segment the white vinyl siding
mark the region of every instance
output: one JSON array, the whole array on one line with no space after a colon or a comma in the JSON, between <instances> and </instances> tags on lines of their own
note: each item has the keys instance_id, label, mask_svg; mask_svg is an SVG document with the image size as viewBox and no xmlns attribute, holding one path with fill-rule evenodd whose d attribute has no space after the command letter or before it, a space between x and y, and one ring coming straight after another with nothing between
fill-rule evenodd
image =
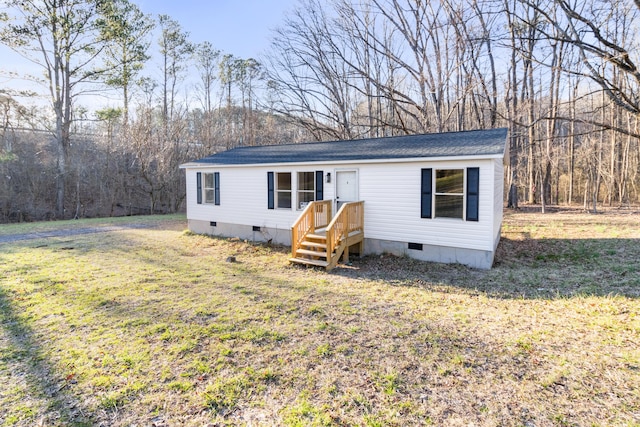
<instances>
[{"instance_id":1,"label":"white vinyl siding","mask_svg":"<svg viewBox=\"0 0 640 427\"><path fill-rule=\"evenodd\" d=\"M301 212L296 209L268 209L267 172L290 172L292 179L292 194L298 194L297 172L304 172L314 169L329 172L335 177L336 170L358 170L358 198L365 201L365 234L367 238L491 251L494 249L495 229L499 228L498 211L501 219L502 199L502 190L496 195L497 188L503 183L493 183L498 177L497 165L501 166L501 160L484 160L444 161L429 161L394 163L341 164L339 168L329 164L299 165L288 165L280 167L266 166L216 166L216 170L224 170L224 204L215 207L196 203L196 172L208 173L207 167L187 168L187 215L189 219L274 228L284 233L290 233L290 227ZM479 222L448 218L434 218L427 221L421 217L421 172L422 168L443 169L464 169L468 167L480 167L479 195ZM335 200L335 179L330 183L324 183L323 198ZM499 208L495 204L499 197Z\"/></svg>"},{"instance_id":2,"label":"white vinyl siding","mask_svg":"<svg viewBox=\"0 0 640 427\"><path fill-rule=\"evenodd\" d=\"M365 237L394 241L422 243L423 244L492 251L493 206L491 202L493 198L493 174L490 160L441 162L390 164L383 164L360 167L360 199L365 201ZM444 169L464 169L468 167L480 167L480 182L479 221L463 221L451 218L435 218L427 220L421 217L420 195L421 191L421 168Z\"/></svg>"},{"instance_id":3,"label":"white vinyl siding","mask_svg":"<svg viewBox=\"0 0 640 427\"><path fill-rule=\"evenodd\" d=\"M196 199L196 172L208 173L207 168L190 168L186 170L187 192L187 215L189 219L253 226L268 227L277 229L284 233L290 233L292 225L301 212L295 209L277 209L268 209L268 187L267 172L274 172L275 176L278 172L289 173L294 177L297 170L308 172L309 168L297 168L293 166L286 168L260 167L234 167L222 168L216 165L216 170L223 170L224 176L221 190L224 194L224 202L213 210L213 205L197 204ZM324 199L333 199L333 185L324 183ZM297 191L297 187L293 186L292 191Z\"/></svg>"},{"instance_id":4,"label":"white vinyl siding","mask_svg":"<svg viewBox=\"0 0 640 427\"><path fill-rule=\"evenodd\" d=\"M493 238L494 240L493 249L497 248L499 242L501 231L501 227L503 219L504 197L504 165L502 159L495 159L492 163L493 168L494 184L493 205L494 209L493 216Z\"/></svg>"}]
</instances>

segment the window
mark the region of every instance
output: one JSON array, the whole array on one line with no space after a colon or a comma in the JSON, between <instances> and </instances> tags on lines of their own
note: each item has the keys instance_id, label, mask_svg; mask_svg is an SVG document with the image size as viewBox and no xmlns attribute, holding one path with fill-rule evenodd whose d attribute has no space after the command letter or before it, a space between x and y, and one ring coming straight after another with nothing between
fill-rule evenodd
<instances>
[{"instance_id":1,"label":"window","mask_svg":"<svg viewBox=\"0 0 640 427\"><path fill-rule=\"evenodd\" d=\"M220 205L220 172L208 173L197 172L196 175L197 197L197 204L205 203L210 204ZM204 194L204 200L202 199Z\"/></svg>"},{"instance_id":2,"label":"window","mask_svg":"<svg viewBox=\"0 0 640 427\"><path fill-rule=\"evenodd\" d=\"M315 172L297 172L297 204L298 209L304 209L308 203L314 201L316 196L315 187Z\"/></svg>"},{"instance_id":3,"label":"window","mask_svg":"<svg viewBox=\"0 0 640 427\"><path fill-rule=\"evenodd\" d=\"M436 170L435 199L435 217L458 218L463 219L464 201L464 169L456 169L454 170Z\"/></svg>"},{"instance_id":4,"label":"window","mask_svg":"<svg viewBox=\"0 0 640 427\"><path fill-rule=\"evenodd\" d=\"M277 208L284 209L291 209L293 201L292 196L294 191L292 184L296 184L295 188L297 209L302 209L309 203L315 200L323 200L323 171L317 171L313 172L296 172L296 181L292 183L292 172L267 172L267 209L273 209Z\"/></svg>"},{"instance_id":5,"label":"window","mask_svg":"<svg viewBox=\"0 0 640 427\"><path fill-rule=\"evenodd\" d=\"M292 188L291 175L290 171L285 173L276 173L276 207L283 209L290 209L292 206Z\"/></svg>"},{"instance_id":6,"label":"window","mask_svg":"<svg viewBox=\"0 0 640 427\"><path fill-rule=\"evenodd\" d=\"M214 175L211 173L204 173L204 203L214 203L215 197Z\"/></svg>"},{"instance_id":7,"label":"window","mask_svg":"<svg viewBox=\"0 0 640 427\"><path fill-rule=\"evenodd\" d=\"M467 221L478 221L479 207L479 167L472 167L465 169L443 169L434 171L430 168L421 170L421 218L435 218L440 217L465 219L465 211ZM432 206L436 206L433 212ZM435 185L432 184L435 178Z\"/></svg>"}]
</instances>

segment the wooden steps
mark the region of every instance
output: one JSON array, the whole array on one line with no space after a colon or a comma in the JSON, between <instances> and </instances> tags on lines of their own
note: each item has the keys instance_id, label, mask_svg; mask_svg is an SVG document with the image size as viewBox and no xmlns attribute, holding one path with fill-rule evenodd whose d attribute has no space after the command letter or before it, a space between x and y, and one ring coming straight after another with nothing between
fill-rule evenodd
<instances>
[{"instance_id":1,"label":"wooden steps","mask_svg":"<svg viewBox=\"0 0 640 427\"><path fill-rule=\"evenodd\" d=\"M289 261L295 263L309 265L324 267L326 268L329 264L326 260L317 260L301 258L290 258Z\"/></svg>"},{"instance_id":2,"label":"wooden steps","mask_svg":"<svg viewBox=\"0 0 640 427\"><path fill-rule=\"evenodd\" d=\"M326 235L314 234L315 233L310 233L306 235L306 239L313 240L318 240L326 242Z\"/></svg>"},{"instance_id":3,"label":"wooden steps","mask_svg":"<svg viewBox=\"0 0 640 427\"><path fill-rule=\"evenodd\" d=\"M330 213L330 203L323 202L313 202L306 208L292 227L292 257L288 260L293 263L323 267L330 270L336 266L339 260L343 257L343 262L348 262L349 252L349 247L353 245L359 245L358 254L363 254L364 229L363 202L352 202L344 204L332 220ZM318 212L327 214L322 218L318 219ZM312 215L316 211L316 216Z\"/></svg>"},{"instance_id":4,"label":"wooden steps","mask_svg":"<svg viewBox=\"0 0 640 427\"><path fill-rule=\"evenodd\" d=\"M308 265L327 267L329 263L326 250L327 246L326 241L326 235L308 233L300 244L298 249L296 249L294 257L290 258L291 263L292 262Z\"/></svg>"},{"instance_id":5,"label":"wooden steps","mask_svg":"<svg viewBox=\"0 0 640 427\"><path fill-rule=\"evenodd\" d=\"M326 241L325 239L325 243L308 241L304 240L300 245L300 246L305 247L310 247L317 248L326 249L327 245L326 246Z\"/></svg>"},{"instance_id":6,"label":"wooden steps","mask_svg":"<svg viewBox=\"0 0 640 427\"><path fill-rule=\"evenodd\" d=\"M298 256L303 255L305 255L311 257L324 257L326 260L327 253L313 250L302 249L298 249L296 252Z\"/></svg>"}]
</instances>

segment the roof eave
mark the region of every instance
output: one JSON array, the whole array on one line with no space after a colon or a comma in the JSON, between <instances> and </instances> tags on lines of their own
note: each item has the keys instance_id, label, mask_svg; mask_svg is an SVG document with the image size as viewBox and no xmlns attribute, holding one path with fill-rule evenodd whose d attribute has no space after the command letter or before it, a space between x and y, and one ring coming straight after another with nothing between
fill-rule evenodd
<instances>
[{"instance_id":1,"label":"roof eave","mask_svg":"<svg viewBox=\"0 0 640 427\"><path fill-rule=\"evenodd\" d=\"M454 156L441 156L421 157L399 158L360 159L329 161L284 162L264 163L252 163L232 164L201 162L189 162L178 166L182 169L201 168L230 168L253 167L281 167L293 165L305 166L330 164L335 165L360 164L391 163L409 163L442 161L460 161L477 160L500 159L504 159L504 151L503 153L476 155Z\"/></svg>"},{"instance_id":2,"label":"roof eave","mask_svg":"<svg viewBox=\"0 0 640 427\"><path fill-rule=\"evenodd\" d=\"M179 169L187 169L196 167L200 167L204 165L206 165L206 163L190 162L182 164L178 165Z\"/></svg>"}]
</instances>

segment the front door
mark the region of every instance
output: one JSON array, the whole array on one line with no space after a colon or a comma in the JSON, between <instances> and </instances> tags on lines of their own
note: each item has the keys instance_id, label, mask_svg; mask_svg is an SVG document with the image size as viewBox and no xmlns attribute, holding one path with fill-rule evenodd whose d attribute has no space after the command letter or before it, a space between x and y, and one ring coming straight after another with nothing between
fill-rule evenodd
<instances>
[{"instance_id":1,"label":"front door","mask_svg":"<svg viewBox=\"0 0 640 427\"><path fill-rule=\"evenodd\" d=\"M348 171L336 171L336 197L337 209L339 209L343 203L353 202L358 200L358 194L357 171L353 170Z\"/></svg>"}]
</instances>

